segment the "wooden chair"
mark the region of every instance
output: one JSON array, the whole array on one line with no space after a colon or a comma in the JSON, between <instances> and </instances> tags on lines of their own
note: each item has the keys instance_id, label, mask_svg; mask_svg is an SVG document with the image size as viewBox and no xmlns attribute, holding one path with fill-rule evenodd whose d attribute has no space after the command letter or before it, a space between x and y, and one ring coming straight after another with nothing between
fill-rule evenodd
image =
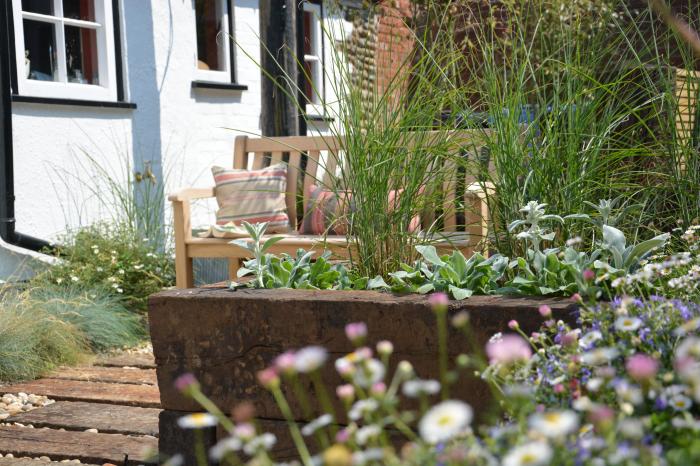
<instances>
[{"instance_id":1,"label":"wooden chair","mask_svg":"<svg viewBox=\"0 0 700 466\"><path fill-rule=\"evenodd\" d=\"M256 138L245 136L239 136L235 139L233 169L259 168L286 161L288 167L286 201L289 216L294 231L288 234L273 236L285 236L269 250L274 254L286 253L294 255L299 248L318 251L329 250L337 260L349 258L350 247L345 236L330 236L302 235L295 231L298 227L297 200L303 198L303 205L307 205L306 194L310 185L323 181L324 185L330 186L342 156L337 138L321 136L305 137ZM440 251L459 249L466 255L475 251L488 234L488 211L485 200L486 194L478 183L462 174L454 167L444 184L444 199L441 218L444 225L443 239L435 244ZM242 261L249 258L243 249L230 244L231 239L193 237L190 219L191 203L194 199L215 198L215 188L187 188L169 196L174 212L176 283L177 288L193 288L193 258L227 258L229 262L229 277L234 280ZM474 141L479 132L459 131L459 136L465 141ZM429 212L422 219L424 227L435 221L435 212ZM459 211L464 231L457 236ZM464 208L460 210L457 195L463 196ZM459 176L466 177L459 183ZM456 240L450 240L450 236L456 236ZM461 185L463 190L456 189Z\"/></svg>"}]
</instances>

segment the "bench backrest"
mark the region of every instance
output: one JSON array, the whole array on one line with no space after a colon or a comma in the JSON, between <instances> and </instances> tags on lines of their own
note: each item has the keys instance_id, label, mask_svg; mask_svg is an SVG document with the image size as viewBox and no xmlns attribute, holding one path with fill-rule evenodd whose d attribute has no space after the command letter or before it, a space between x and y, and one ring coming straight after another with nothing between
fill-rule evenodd
<instances>
[{"instance_id":1,"label":"bench backrest","mask_svg":"<svg viewBox=\"0 0 700 466\"><path fill-rule=\"evenodd\" d=\"M331 136L296 136L271 138L261 137L237 136L235 140L233 168L240 169L259 169L285 161L288 166L286 202L290 220L298 219L297 201L300 194L303 199L303 206L307 205L310 185L321 183L325 186L331 186L333 177L337 172L338 164L342 162L342 148L339 138ZM465 212L472 207L465 197L470 194L464 188L476 181L473 176L462 171L453 163L453 167L445 167L447 175L443 184L443 201L441 218L444 226L443 230L449 232L458 230L466 224L465 219L473 217L473 213ZM459 151L470 151L479 146L479 140L483 140L484 131L468 130L455 131L458 141L465 141ZM422 216L422 222L427 228L435 219L435 212L425 212ZM435 133L437 137L445 138L445 133ZM463 202L459 202L459 197L464 197ZM299 225L297 221L293 226Z\"/></svg>"}]
</instances>

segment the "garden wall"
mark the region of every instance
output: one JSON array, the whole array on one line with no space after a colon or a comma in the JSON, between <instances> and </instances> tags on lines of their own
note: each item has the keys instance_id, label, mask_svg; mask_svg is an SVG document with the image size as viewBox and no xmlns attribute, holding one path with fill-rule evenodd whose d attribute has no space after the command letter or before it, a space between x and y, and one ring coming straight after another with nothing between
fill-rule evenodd
<instances>
[{"instance_id":1,"label":"garden wall","mask_svg":"<svg viewBox=\"0 0 700 466\"><path fill-rule=\"evenodd\" d=\"M354 350L344 333L345 324L364 320L369 325L369 345L386 338L395 345L394 364L404 359L410 360L420 378L437 378L437 337L435 317L425 296L415 295L398 296L377 292L273 290L203 289L164 291L150 297L149 317L163 411L161 421L161 451L174 453L182 444L173 423L178 414L200 410L197 404L180 394L173 385L176 378L186 372L192 372L202 384L202 390L226 413L243 401L254 402L258 417L272 422L283 419L270 394L256 382L256 372L268 366L277 355L288 349L296 349L309 345L321 345L329 349L332 360ZM570 321L574 319L575 306L568 300L509 298L493 296L477 296L461 302L451 302L449 312L468 311L479 348L495 333L506 330L508 321L516 318L527 333L536 330L543 320L537 310L542 303L551 305L555 317ZM474 377L457 383L452 396L466 400L483 415L489 400L488 388ZM449 351L452 356L472 351L464 336L452 329ZM326 367L324 377L334 385L342 382L330 362ZM295 412L300 413L299 407L292 402ZM308 384L309 394L313 397L313 388Z\"/></svg>"}]
</instances>

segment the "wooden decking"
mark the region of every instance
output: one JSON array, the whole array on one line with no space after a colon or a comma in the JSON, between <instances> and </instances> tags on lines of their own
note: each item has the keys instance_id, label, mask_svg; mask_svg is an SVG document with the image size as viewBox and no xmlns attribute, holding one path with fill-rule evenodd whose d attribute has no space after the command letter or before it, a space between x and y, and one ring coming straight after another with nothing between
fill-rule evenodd
<instances>
[{"instance_id":1,"label":"wooden decking","mask_svg":"<svg viewBox=\"0 0 700 466\"><path fill-rule=\"evenodd\" d=\"M124 354L117 356L98 359L94 365L74 368L62 368L44 378L30 382L0 386L0 394L21 392L49 397L57 403L11 416L0 425L0 466L40 466L66 464L68 460L94 465L135 465L149 462L157 452L158 422L160 399L155 376L155 365L152 356L147 354Z\"/></svg>"}]
</instances>

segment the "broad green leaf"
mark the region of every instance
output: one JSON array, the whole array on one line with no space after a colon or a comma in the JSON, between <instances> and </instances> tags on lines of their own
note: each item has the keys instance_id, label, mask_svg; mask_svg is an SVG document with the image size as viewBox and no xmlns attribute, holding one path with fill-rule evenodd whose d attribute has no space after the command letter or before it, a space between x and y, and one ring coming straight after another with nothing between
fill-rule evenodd
<instances>
[{"instance_id":1,"label":"broad green leaf","mask_svg":"<svg viewBox=\"0 0 700 466\"><path fill-rule=\"evenodd\" d=\"M422 255L424 259L433 265L442 266L446 263L438 256L436 249L433 245L416 245L415 248L418 253Z\"/></svg>"},{"instance_id":2,"label":"broad green leaf","mask_svg":"<svg viewBox=\"0 0 700 466\"><path fill-rule=\"evenodd\" d=\"M459 250L455 250L450 257L449 263L451 267L454 271L457 276L460 280L466 275L468 266L467 265L467 261L464 256Z\"/></svg>"},{"instance_id":3,"label":"broad green leaf","mask_svg":"<svg viewBox=\"0 0 700 466\"><path fill-rule=\"evenodd\" d=\"M608 225L603 225L603 239L605 244L614 249L616 249L621 253L625 248L626 241L624 233L617 229Z\"/></svg>"},{"instance_id":4,"label":"broad green leaf","mask_svg":"<svg viewBox=\"0 0 700 466\"><path fill-rule=\"evenodd\" d=\"M277 235L276 237L272 237L266 240L263 245L261 249L261 253L266 251L275 244L285 238Z\"/></svg>"},{"instance_id":5,"label":"broad green leaf","mask_svg":"<svg viewBox=\"0 0 700 466\"><path fill-rule=\"evenodd\" d=\"M472 296L473 292L472 290L461 288L451 285L449 285L449 290L453 297L457 300L463 300Z\"/></svg>"},{"instance_id":6,"label":"broad green leaf","mask_svg":"<svg viewBox=\"0 0 700 466\"><path fill-rule=\"evenodd\" d=\"M367 289L370 289L389 288L389 287L381 276L377 275L375 278L368 280L367 285Z\"/></svg>"},{"instance_id":7,"label":"broad green leaf","mask_svg":"<svg viewBox=\"0 0 700 466\"><path fill-rule=\"evenodd\" d=\"M653 249L663 247L667 241L670 235L667 233L655 237L651 239L638 244L625 253L623 266L625 269L629 269L637 263L653 250Z\"/></svg>"},{"instance_id":8,"label":"broad green leaf","mask_svg":"<svg viewBox=\"0 0 700 466\"><path fill-rule=\"evenodd\" d=\"M417 292L421 294L426 294L432 291L435 289L433 284L431 283L427 283L423 285L419 287L418 286Z\"/></svg>"}]
</instances>

